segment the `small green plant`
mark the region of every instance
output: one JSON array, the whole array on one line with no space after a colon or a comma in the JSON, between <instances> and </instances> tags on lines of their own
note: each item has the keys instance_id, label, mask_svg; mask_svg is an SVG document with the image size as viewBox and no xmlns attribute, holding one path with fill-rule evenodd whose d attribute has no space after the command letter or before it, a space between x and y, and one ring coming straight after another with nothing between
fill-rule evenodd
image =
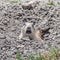
<instances>
[{"instance_id":1,"label":"small green plant","mask_svg":"<svg viewBox=\"0 0 60 60\"><path fill-rule=\"evenodd\" d=\"M16 56L17 60L22 60L22 57L20 53L18 52L16 52Z\"/></svg>"},{"instance_id":2,"label":"small green plant","mask_svg":"<svg viewBox=\"0 0 60 60\"><path fill-rule=\"evenodd\" d=\"M27 56L26 60L45 60L44 56L40 53L38 54L31 54Z\"/></svg>"},{"instance_id":3,"label":"small green plant","mask_svg":"<svg viewBox=\"0 0 60 60\"><path fill-rule=\"evenodd\" d=\"M34 54L32 53L27 56L24 60L60 60L60 49L52 48L50 48L49 51L40 52L39 54ZM20 53L18 52L17 51L16 56L17 60L23 60L23 59Z\"/></svg>"},{"instance_id":4,"label":"small green plant","mask_svg":"<svg viewBox=\"0 0 60 60\"><path fill-rule=\"evenodd\" d=\"M40 52L39 54L36 58L36 60L46 60L42 54Z\"/></svg>"},{"instance_id":5,"label":"small green plant","mask_svg":"<svg viewBox=\"0 0 60 60\"><path fill-rule=\"evenodd\" d=\"M52 1L48 0L48 3L46 4L51 5L55 5L54 1Z\"/></svg>"},{"instance_id":6,"label":"small green plant","mask_svg":"<svg viewBox=\"0 0 60 60\"><path fill-rule=\"evenodd\" d=\"M13 3L17 3L21 1L22 0L7 0L8 2Z\"/></svg>"},{"instance_id":7,"label":"small green plant","mask_svg":"<svg viewBox=\"0 0 60 60\"><path fill-rule=\"evenodd\" d=\"M50 60L54 60L56 57L55 58L56 54L56 50L51 48L51 49L49 53L50 57Z\"/></svg>"},{"instance_id":8,"label":"small green plant","mask_svg":"<svg viewBox=\"0 0 60 60\"><path fill-rule=\"evenodd\" d=\"M35 60L35 54L32 54L32 53L28 55L26 59L27 60Z\"/></svg>"},{"instance_id":9,"label":"small green plant","mask_svg":"<svg viewBox=\"0 0 60 60\"><path fill-rule=\"evenodd\" d=\"M60 2L57 2L58 5L60 5Z\"/></svg>"}]
</instances>

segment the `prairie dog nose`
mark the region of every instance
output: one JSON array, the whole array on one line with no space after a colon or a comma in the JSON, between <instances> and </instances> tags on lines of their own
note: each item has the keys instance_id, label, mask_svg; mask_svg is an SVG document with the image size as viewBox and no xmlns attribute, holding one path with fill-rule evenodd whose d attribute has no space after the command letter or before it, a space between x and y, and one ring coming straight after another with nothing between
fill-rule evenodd
<instances>
[{"instance_id":1,"label":"prairie dog nose","mask_svg":"<svg viewBox=\"0 0 60 60\"><path fill-rule=\"evenodd\" d=\"M29 34L31 34L32 33L31 28L32 27L27 27L26 33Z\"/></svg>"},{"instance_id":2,"label":"prairie dog nose","mask_svg":"<svg viewBox=\"0 0 60 60\"><path fill-rule=\"evenodd\" d=\"M31 30L31 27L27 27L28 30Z\"/></svg>"}]
</instances>

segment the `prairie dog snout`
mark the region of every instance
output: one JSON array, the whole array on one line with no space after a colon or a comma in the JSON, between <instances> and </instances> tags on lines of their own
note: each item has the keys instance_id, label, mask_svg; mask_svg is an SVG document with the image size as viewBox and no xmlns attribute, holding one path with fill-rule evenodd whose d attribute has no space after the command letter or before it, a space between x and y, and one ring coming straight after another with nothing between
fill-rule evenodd
<instances>
[{"instance_id":1,"label":"prairie dog snout","mask_svg":"<svg viewBox=\"0 0 60 60\"><path fill-rule=\"evenodd\" d=\"M32 33L31 28L32 27L27 27L26 33L28 34Z\"/></svg>"}]
</instances>

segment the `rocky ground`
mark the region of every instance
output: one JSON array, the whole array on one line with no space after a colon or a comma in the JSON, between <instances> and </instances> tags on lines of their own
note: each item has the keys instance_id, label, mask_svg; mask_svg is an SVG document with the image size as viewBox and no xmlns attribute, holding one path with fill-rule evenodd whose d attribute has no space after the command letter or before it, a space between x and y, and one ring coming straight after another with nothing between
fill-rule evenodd
<instances>
[{"instance_id":1,"label":"rocky ground","mask_svg":"<svg viewBox=\"0 0 60 60\"><path fill-rule=\"evenodd\" d=\"M31 53L32 52L37 52L45 50L48 50L49 47L54 47L59 48L60 44L60 6L43 5L42 7L40 4L40 2L36 2L38 3L31 4L33 5L29 7L28 5L26 8L26 6L20 3L18 4L6 4L8 3L4 4L4 3L0 5L0 60L16 60L16 52L19 51L24 57L28 55L27 54ZM29 38L25 38L22 40L18 40L18 37L20 33L21 29L21 28L24 24L24 22L35 22L35 27L37 27L37 24L40 28L47 29L45 28L50 28L49 31L50 32L44 33L43 43L41 43L36 40L30 40Z\"/></svg>"}]
</instances>

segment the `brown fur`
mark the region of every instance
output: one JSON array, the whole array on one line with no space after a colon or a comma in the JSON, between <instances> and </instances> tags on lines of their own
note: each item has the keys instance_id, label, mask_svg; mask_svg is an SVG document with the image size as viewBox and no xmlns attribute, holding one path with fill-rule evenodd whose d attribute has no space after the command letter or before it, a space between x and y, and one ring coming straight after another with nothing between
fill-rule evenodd
<instances>
[{"instance_id":1,"label":"brown fur","mask_svg":"<svg viewBox=\"0 0 60 60\"><path fill-rule=\"evenodd\" d=\"M36 35L37 40L41 40L42 38L42 31L39 29L38 28L35 32L35 37Z\"/></svg>"}]
</instances>

